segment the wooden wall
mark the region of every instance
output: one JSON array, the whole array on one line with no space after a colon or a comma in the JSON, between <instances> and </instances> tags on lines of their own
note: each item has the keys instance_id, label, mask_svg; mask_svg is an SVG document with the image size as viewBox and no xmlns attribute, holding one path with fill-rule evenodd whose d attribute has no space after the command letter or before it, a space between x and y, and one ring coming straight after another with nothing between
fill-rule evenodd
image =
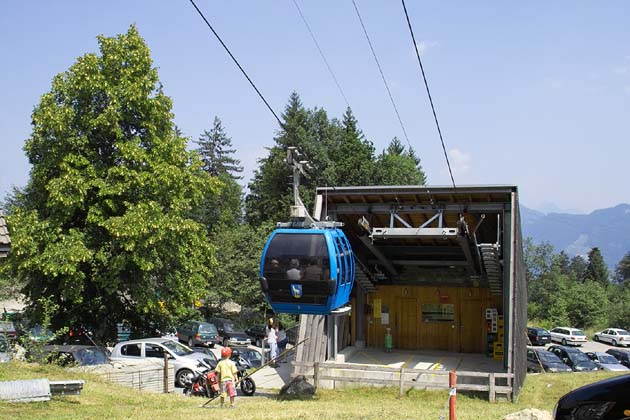
<instances>
[{"instance_id":1,"label":"wooden wall","mask_svg":"<svg viewBox=\"0 0 630 420\"><path fill-rule=\"evenodd\" d=\"M382 348L387 326L391 329L394 347L398 349L419 350L442 350L451 352L482 353L486 351L486 332L485 309L491 307L497 308L502 314L502 299L490 296L488 288L426 287L415 286L380 286L377 291L368 295L367 299L368 305L363 309L366 313L366 334L368 347ZM453 304L454 321L423 321L422 304ZM383 316L384 309L388 309L389 316Z\"/></svg>"}]
</instances>

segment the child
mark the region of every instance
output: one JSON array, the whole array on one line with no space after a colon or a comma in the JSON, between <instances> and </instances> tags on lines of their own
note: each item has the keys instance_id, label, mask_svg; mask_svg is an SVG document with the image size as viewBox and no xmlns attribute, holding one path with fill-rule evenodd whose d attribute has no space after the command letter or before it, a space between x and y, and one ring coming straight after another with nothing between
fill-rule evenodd
<instances>
[{"instance_id":1,"label":"child","mask_svg":"<svg viewBox=\"0 0 630 420\"><path fill-rule=\"evenodd\" d=\"M224 401L226 393L230 398L230 408L235 408L234 401L236 394L234 384L237 373L237 369L235 363L230 358L232 351L229 347L224 347L221 351L221 360L217 365L215 371L217 373L219 381L221 385L221 395L220 399L221 407L224 407Z\"/></svg>"}]
</instances>

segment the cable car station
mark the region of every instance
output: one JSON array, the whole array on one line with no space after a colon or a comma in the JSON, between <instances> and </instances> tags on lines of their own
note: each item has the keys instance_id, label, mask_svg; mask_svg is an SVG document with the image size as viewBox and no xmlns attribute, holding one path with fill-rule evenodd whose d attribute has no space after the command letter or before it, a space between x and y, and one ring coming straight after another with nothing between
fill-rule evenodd
<instances>
[{"instance_id":1,"label":"cable car station","mask_svg":"<svg viewBox=\"0 0 630 420\"><path fill-rule=\"evenodd\" d=\"M355 282L346 311L333 311L328 316L301 315L300 338L309 336L315 339L298 351L296 362L316 362L335 361L395 365L417 360L420 367L475 370L510 374L505 384L516 394L525 379L526 364L525 353L526 299L525 276L517 191L516 186L461 186L455 187L407 186L367 187L318 187L314 216L317 220L334 220L341 223L355 258ZM391 343L393 353L384 353L387 338Z\"/></svg>"}]
</instances>

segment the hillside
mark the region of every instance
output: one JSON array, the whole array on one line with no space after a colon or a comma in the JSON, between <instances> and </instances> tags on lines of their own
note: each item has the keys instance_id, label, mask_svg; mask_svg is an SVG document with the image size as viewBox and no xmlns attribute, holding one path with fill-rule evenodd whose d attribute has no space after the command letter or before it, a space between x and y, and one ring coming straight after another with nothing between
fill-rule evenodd
<instances>
[{"instance_id":1,"label":"hillside","mask_svg":"<svg viewBox=\"0 0 630 420\"><path fill-rule=\"evenodd\" d=\"M521 212L523 236L532 238L535 243L548 242L552 244L557 251L563 250L571 256L578 255L585 256L592 247L599 247L609 268L614 268L623 256L630 251L630 204L620 204L615 207L597 210L585 215L578 214L552 213L547 214L521 206Z\"/></svg>"}]
</instances>

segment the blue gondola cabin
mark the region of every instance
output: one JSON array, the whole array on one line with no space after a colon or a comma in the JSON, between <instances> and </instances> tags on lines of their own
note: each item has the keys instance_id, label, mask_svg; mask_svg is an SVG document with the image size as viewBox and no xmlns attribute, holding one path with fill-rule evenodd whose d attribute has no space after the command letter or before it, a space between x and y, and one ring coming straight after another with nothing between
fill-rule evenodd
<instances>
[{"instance_id":1,"label":"blue gondola cabin","mask_svg":"<svg viewBox=\"0 0 630 420\"><path fill-rule=\"evenodd\" d=\"M272 233L264 249L261 260L260 275L261 287L266 299L276 313L306 314L326 314L348 303L354 280L354 257L349 243L343 231L337 228L305 229L279 228Z\"/></svg>"}]
</instances>

